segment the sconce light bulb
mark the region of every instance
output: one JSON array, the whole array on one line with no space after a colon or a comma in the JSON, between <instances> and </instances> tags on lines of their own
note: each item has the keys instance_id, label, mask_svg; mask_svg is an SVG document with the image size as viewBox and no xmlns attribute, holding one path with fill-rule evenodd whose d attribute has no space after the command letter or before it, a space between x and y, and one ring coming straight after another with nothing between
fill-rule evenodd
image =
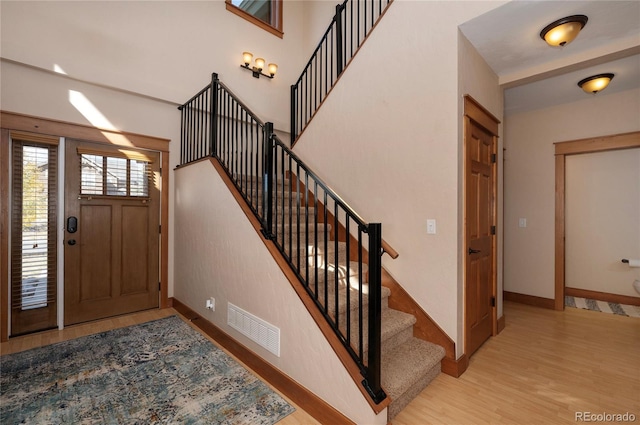
<instances>
[{"instance_id":1,"label":"sconce light bulb","mask_svg":"<svg viewBox=\"0 0 640 425\"><path fill-rule=\"evenodd\" d=\"M265 60L262 58L256 58L255 63L256 68L257 68L261 71L263 68L264 70Z\"/></svg>"},{"instance_id":2,"label":"sconce light bulb","mask_svg":"<svg viewBox=\"0 0 640 425\"><path fill-rule=\"evenodd\" d=\"M268 66L268 70L269 74L273 77L276 73L278 68L277 64L273 63L270 63Z\"/></svg>"},{"instance_id":3,"label":"sconce light bulb","mask_svg":"<svg viewBox=\"0 0 640 425\"><path fill-rule=\"evenodd\" d=\"M243 52L243 61L246 66L247 66L250 64L253 57L252 53L248 52Z\"/></svg>"}]
</instances>

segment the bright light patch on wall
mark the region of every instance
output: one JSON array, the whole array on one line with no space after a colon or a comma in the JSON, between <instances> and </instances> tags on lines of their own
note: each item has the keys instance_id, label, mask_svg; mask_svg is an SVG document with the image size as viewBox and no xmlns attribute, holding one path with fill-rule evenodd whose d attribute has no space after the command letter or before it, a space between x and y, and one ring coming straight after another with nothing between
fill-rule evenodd
<instances>
[{"instance_id":1,"label":"bright light patch on wall","mask_svg":"<svg viewBox=\"0 0 640 425\"><path fill-rule=\"evenodd\" d=\"M117 129L87 97L83 93L69 89L69 102L95 127L102 129L118 131ZM120 134L107 131L102 131L103 135L112 143L118 145L133 146L126 136Z\"/></svg>"},{"instance_id":2,"label":"bright light patch on wall","mask_svg":"<svg viewBox=\"0 0 640 425\"><path fill-rule=\"evenodd\" d=\"M58 64L54 64L53 68L54 72L61 74L67 75L67 74Z\"/></svg>"}]
</instances>

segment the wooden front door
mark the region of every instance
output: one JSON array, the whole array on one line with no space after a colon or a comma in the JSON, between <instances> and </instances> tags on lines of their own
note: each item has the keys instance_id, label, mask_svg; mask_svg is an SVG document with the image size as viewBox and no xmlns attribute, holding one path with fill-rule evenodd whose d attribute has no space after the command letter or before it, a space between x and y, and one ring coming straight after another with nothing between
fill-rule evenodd
<instances>
[{"instance_id":1,"label":"wooden front door","mask_svg":"<svg viewBox=\"0 0 640 425\"><path fill-rule=\"evenodd\" d=\"M469 357L493 334L493 325L496 318L495 304L496 290L496 244L495 240L496 206L496 185L495 172L496 136L467 115L465 121L465 253L465 352Z\"/></svg>"},{"instance_id":2,"label":"wooden front door","mask_svg":"<svg viewBox=\"0 0 640 425\"><path fill-rule=\"evenodd\" d=\"M65 259L64 322L68 325L158 307L159 303L159 156L157 152L114 147L100 144L68 140L66 144L65 177L66 182L64 255Z\"/></svg>"}]
</instances>

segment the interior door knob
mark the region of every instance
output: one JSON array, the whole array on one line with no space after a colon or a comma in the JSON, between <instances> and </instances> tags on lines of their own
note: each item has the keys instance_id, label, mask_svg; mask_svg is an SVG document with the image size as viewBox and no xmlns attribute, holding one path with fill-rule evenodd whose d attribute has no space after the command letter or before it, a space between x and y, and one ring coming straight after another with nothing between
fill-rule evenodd
<instances>
[{"instance_id":1,"label":"interior door knob","mask_svg":"<svg viewBox=\"0 0 640 425\"><path fill-rule=\"evenodd\" d=\"M468 254L470 255L478 253L482 252L480 251L482 250L477 250L470 248L468 250Z\"/></svg>"}]
</instances>

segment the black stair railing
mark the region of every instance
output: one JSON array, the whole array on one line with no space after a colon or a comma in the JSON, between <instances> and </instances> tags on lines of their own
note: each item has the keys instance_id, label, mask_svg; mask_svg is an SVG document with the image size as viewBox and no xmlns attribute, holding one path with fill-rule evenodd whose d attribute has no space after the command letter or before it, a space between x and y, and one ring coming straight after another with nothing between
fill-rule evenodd
<instances>
[{"instance_id":1,"label":"black stair railing","mask_svg":"<svg viewBox=\"0 0 640 425\"><path fill-rule=\"evenodd\" d=\"M387 397L381 387L381 258L382 250L381 227L380 223L367 223L356 213L277 137L271 123L264 123L254 114L213 73L212 82L181 106L181 133L180 166L207 157L213 157L217 159L260 222L263 234L274 243L341 342L358 366L364 378L362 384L377 404ZM338 235L341 231L346 242L340 242Z\"/></svg>"},{"instance_id":2,"label":"black stair railing","mask_svg":"<svg viewBox=\"0 0 640 425\"><path fill-rule=\"evenodd\" d=\"M335 14L330 24L297 81L291 87L291 139L294 143L298 136L306 127L339 78L344 69L363 43L393 0L346 0L342 3L337 5Z\"/></svg>"}]
</instances>

